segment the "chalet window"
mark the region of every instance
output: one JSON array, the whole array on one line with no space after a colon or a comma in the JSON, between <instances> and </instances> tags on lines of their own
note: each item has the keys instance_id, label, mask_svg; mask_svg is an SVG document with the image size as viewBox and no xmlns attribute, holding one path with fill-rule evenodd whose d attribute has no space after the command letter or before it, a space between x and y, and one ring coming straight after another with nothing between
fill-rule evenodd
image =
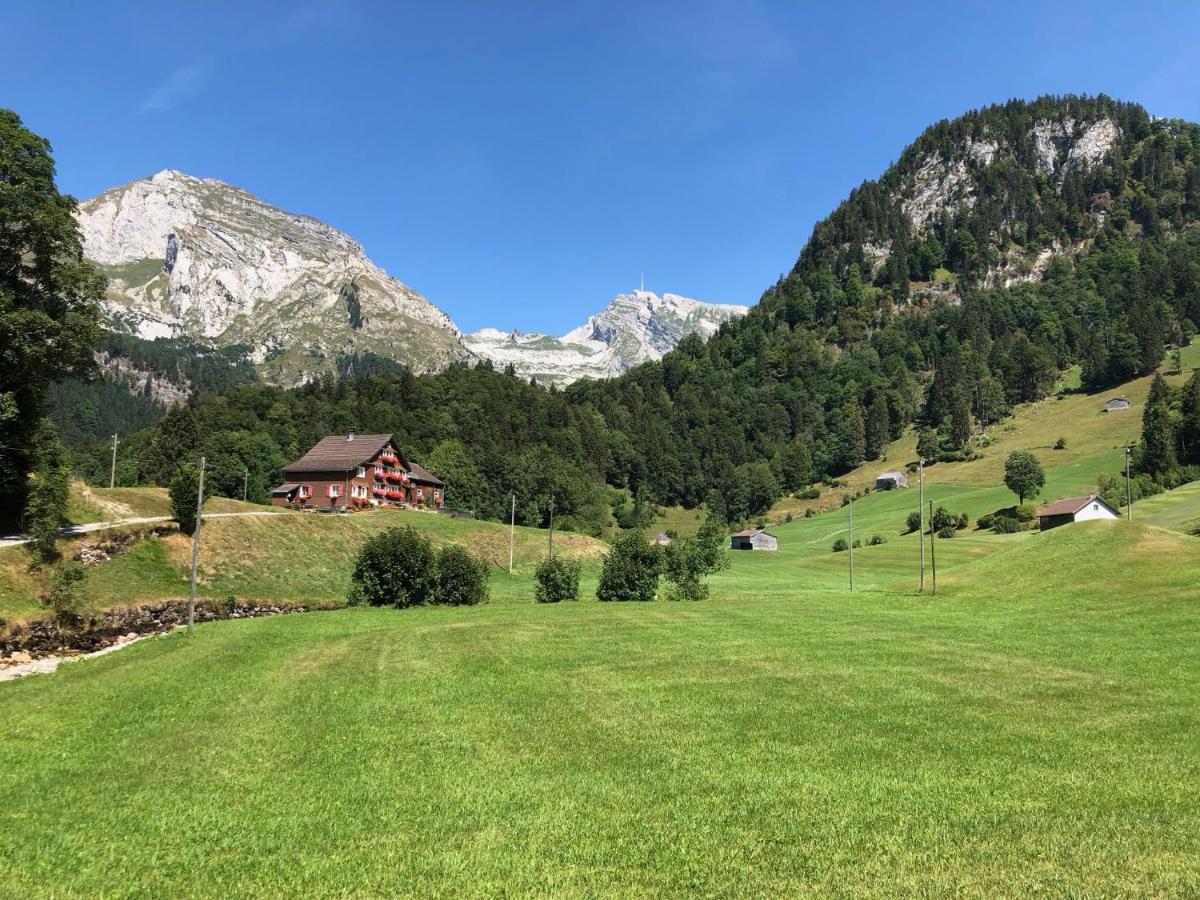
<instances>
[{"instance_id":1,"label":"chalet window","mask_svg":"<svg viewBox=\"0 0 1200 900\"><path fill-rule=\"evenodd\" d=\"M337 484L330 484L329 487L329 497L334 498L339 497L341 492L341 485Z\"/></svg>"},{"instance_id":2,"label":"chalet window","mask_svg":"<svg viewBox=\"0 0 1200 900\"><path fill-rule=\"evenodd\" d=\"M310 487L306 485L302 485L299 489L299 496L303 498L307 498L311 495L311 491Z\"/></svg>"},{"instance_id":3,"label":"chalet window","mask_svg":"<svg viewBox=\"0 0 1200 900\"><path fill-rule=\"evenodd\" d=\"M1100 509L1099 508L1098 504L1093 504L1093 511L1097 511Z\"/></svg>"},{"instance_id":4,"label":"chalet window","mask_svg":"<svg viewBox=\"0 0 1200 900\"><path fill-rule=\"evenodd\" d=\"M357 477L365 477L366 473L366 470L364 466L359 466L357 469Z\"/></svg>"}]
</instances>

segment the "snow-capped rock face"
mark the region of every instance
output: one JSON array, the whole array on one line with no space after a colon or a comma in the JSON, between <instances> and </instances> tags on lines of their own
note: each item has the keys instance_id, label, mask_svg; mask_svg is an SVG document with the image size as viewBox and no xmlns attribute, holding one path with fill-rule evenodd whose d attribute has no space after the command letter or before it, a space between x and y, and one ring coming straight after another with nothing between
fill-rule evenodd
<instances>
[{"instance_id":1,"label":"snow-capped rock face","mask_svg":"<svg viewBox=\"0 0 1200 900\"><path fill-rule=\"evenodd\" d=\"M705 303L668 293L659 296L647 290L618 295L602 312L592 316L582 325L559 338L536 333L504 332L490 327L466 336L465 341L471 351L501 368L512 365L518 374L545 383L565 384L583 378L601 378L614 377L644 362L657 359L676 346L683 337L694 332L708 339L724 321L746 314L748 307L738 305Z\"/></svg>"},{"instance_id":2,"label":"snow-capped rock face","mask_svg":"<svg viewBox=\"0 0 1200 900\"><path fill-rule=\"evenodd\" d=\"M211 342L247 344L267 374L285 382L302 381L325 368L341 353L370 351L402 361L419 371L438 369L467 355L454 324L444 313L371 262L359 244L341 232L314 219L273 208L244 191L224 183L168 170L107 192L80 205L78 216L87 256L104 268L111 281L105 306L113 326L149 338L179 334Z\"/></svg>"}]
</instances>

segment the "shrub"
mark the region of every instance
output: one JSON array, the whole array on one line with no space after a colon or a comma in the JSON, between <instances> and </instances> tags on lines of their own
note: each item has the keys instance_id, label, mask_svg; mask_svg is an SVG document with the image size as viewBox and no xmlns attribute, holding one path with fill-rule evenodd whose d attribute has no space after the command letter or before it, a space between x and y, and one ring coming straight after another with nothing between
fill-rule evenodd
<instances>
[{"instance_id":1,"label":"shrub","mask_svg":"<svg viewBox=\"0 0 1200 900\"><path fill-rule=\"evenodd\" d=\"M834 543L831 550L836 553L845 551L849 549L849 546L847 542L844 538L839 538Z\"/></svg>"},{"instance_id":2,"label":"shrub","mask_svg":"<svg viewBox=\"0 0 1200 900\"><path fill-rule=\"evenodd\" d=\"M596 598L601 601L648 601L654 599L657 589L660 565L657 547L648 543L641 531L629 531L617 539L603 561Z\"/></svg>"},{"instance_id":3,"label":"shrub","mask_svg":"<svg viewBox=\"0 0 1200 900\"><path fill-rule=\"evenodd\" d=\"M996 517L990 513L978 518L976 523L978 529L990 529L992 526Z\"/></svg>"},{"instance_id":4,"label":"shrub","mask_svg":"<svg viewBox=\"0 0 1200 900\"><path fill-rule=\"evenodd\" d=\"M906 520L906 524L908 532L914 532L921 528L922 518L920 511L914 511L909 513Z\"/></svg>"},{"instance_id":5,"label":"shrub","mask_svg":"<svg viewBox=\"0 0 1200 900\"><path fill-rule=\"evenodd\" d=\"M788 511L785 516L785 522L789 523L793 521L794 517L792 512Z\"/></svg>"},{"instance_id":6,"label":"shrub","mask_svg":"<svg viewBox=\"0 0 1200 900\"><path fill-rule=\"evenodd\" d=\"M886 538L880 535L873 535L868 542L868 545L873 546L881 545L886 543Z\"/></svg>"},{"instance_id":7,"label":"shrub","mask_svg":"<svg viewBox=\"0 0 1200 900\"><path fill-rule=\"evenodd\" d=\"M970 520L967 514L964 512L959 514L957 519L956 526L959 529L964 529L968 527L970 523Z\"/></svg>"},{"instance_id":8,"label":"shrub","mask_svg":"<svg viewBox=\"0 0 1200 900\"><path fill-rule=\"evenodd\" d=\"M820 489L815 487L811 487L798 494L799 498L805 500L814 500L820 498Z\"/></svg>"},{"instance_id":9,"label":"shrub","mask_svg":"<svg viewBox=\"0 0 1200 900\"><path fill-rule=\"evenodd\" d=\"M957 517L944 508L940 506L935 509L930 525L932 531L939 532L947 528L954 528L958 521Z\"/></svg>"},{"instance_id":10,"label":"shrub","mask_svg":"<svg viewBox=\"0 0 1200 900\"><path fill-rule=\"evenodd\" d=\"M1027 530L1027 524L1015 518L1007 516L994 516L991 527L994 533L1001 534L1016 533Z\"/></svg>"},{"instance_id":11,"label":"shrub","mask_svg":"<svg viewBox=\"0 0 1200 900\"><path fill-rule=\"evenodd\" d=\"M860 548L862 544L860 539L855 539L853 542L852 547L856 549Z\"/></svg>"},{"instance_id":12,"label":"shrub","mask_svg":"<svg viewBox=\"0 0 1200 900\"><path fill-rule=\"evenodd\" d=\"M816 513L813 508L810 507L805 510L805 518L810 518L815 517Z\"/></svg>"},{"instance_id":13,"label":"shrub","mask_svg":"<svg viewBox=\"0 0 1200 900\"><path fill-rule=\"evenodd\" d=\"M1036 515L1037 507L1031 504L1023 504L1015 508L1015 517L1022 522L1030 522Z\"/></svg>"},{"instance_id":14,"label":"shrub","mask_svg":"<svg viewBox=\"0 0 1200 900\"><path fill-rule=\"evenodd\" d=\"M77 624L83 601L82 594L82 586L85 576L84 568L76 562L68 562L58 567L51 579L49 592L42 599L43 603L53 612L55 620L60 628Z\"/></svg>"},{"instance_id":15,"label":"shrub","mask_svg":"<svg viewBox=\"0 0 1200 900\"><path fill-rule=\"evenodd\" d=\"M537 585L535 595L538 603L551 603L577 600L581 568L579 561L561 556L544 559L538 566L536 572Z\"/></svg>"},{"instance_id":16,"label":"shrub","mask_svg":"<svg viewBox=\"0 0 1200 900\"><path fill-rule=\"evenodd\" d=\"M956 537L957 532L955 526L947 526L940 529L937 533L938 537L944 539Z\"/></svg>"},{"instance_id":17,"label":"shrub","mask_svg":"<svg viewBox=\"0 0 1200 900\"><path fill-rule=\"evenodd\" d=\"M433 601L445 605L474 605L488 600L488 572L486 563L477 560L461 546L456 544L443 545L437 557L436 568L436 585Z\"/></svg>"},{"instance_id":18,"label":"shrub","mask_svg":"<svg viewBox=\"0 0 1200 900\"><path fill-rule=\"evenodd\" d=\"M1067 448L1067 440L1063 437L1059 437L1053 446L1053 450L1062 450Z\"/></svg>"},{"instance_id":19,"label":"shrub","mask_svg":"<svg viewBox=\"0 0 1200 900\"><path fill-rule=\"evenodd\" d=\"M679 539L666 547L662 560L662 568L669 583L666 595L667 599L696 601L706 599L708 595L707 576L729 565L726 549L726 530L721 522L711 515L693 537Z\"/></svg>"},{"instance_id":20,"label":"shrub","mask_svg":"<svg viewBox=\"0 0 1200 900\"><path fill-rule=\"evenodd\" d=\"M360 605L409 607L426 603L432 599L437 587L435 555L429 538L410 525L391 528L370 537L361 548L354 565L349 602L353 605Z\"/></svg>"}]
</instances>

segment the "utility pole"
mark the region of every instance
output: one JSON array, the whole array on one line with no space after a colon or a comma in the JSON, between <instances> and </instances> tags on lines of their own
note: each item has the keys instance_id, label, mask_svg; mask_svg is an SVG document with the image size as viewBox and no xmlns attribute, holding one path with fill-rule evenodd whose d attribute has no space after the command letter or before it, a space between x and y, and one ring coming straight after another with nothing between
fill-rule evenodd
<instances>
[{"instance_id":1,"label":"utility pole","mask_svg":"<svg viewBox=\"0 0 1200 900\"><path fill-rule=\"evenodd\" d=\"M848 556L849 562L849 580L850 590L854 591L855 587L853 557L854 542L853 537L853 499L851 498L848 504L849 538Z\"/></svg>"},{"instance_id":2,"label":"utility pole","mask_svg":"<svg viewBox=\"0 0 1200 900\"><path fill-rule=\"evenodd\" d=\"M931 524L930 547L930 555L932 574L932 595L936 597L936 565L935 542L935 536L932 529L933 515L933 500L929 500L929 520Z\"/></svg>"},{"instance_id":3,"label":"utility pole","mask_svg":"<svg viewBox=\"0 0 1200 900\"><path fill-rule=\"evenodd\" d=\"M110 475L110 489L115 488L115 473L118 439L118 435L114 433L113 438L113 442Z\"/></svg>"},{"instance_id":4,"label":"utility pole","mask_svg":"<svg viewBox=\"0 0 1200 900\"><path fill-rule=\"evenodd\" d=\"M549 555L550 559L553 559L553 535L554 513L554 496L551 494L549 512L549 532L548 536L549 546Z\"/></svg>"},{"instance_id":5,"label":"utility pole","mask_svg":"<svg viewBox=\"0 0 1200 900\"><path fill-rule=\"evenodd\" d=\"M1132 501L1130 471L1130 464L1132 448L1127 445L1124 448L1126 467L1127 505L1127 520L1132 521Z\"/></svg>"},{"instance_id":6,"label":"utility pole","mask_svg":"<svg viewBox=\"0 0 1200 900\"><path fill-rule=\"evenodd\" d=\"M509 560L508 571L511 577L513 570L514 548L515 524L515 513L516 497L513 493L511 504Z\"/></svg>"},{"instance_id":7,"label":"utility pole","mask_svg":"<svg viewBox=\"0 0 1200 900\"><path fill-rule=\"evenodd\" d=\"M920 569L920 584L919 591L923 593L925 585L925 560L924 537L924 484L923 459L919 459L919 507L918 507L919 519Z\"/></svg>"},{"instance_id":8,"label":"utility pole","mask_svg":"<svg viewBox=\"0 0 1200 900\"><path fill-rule=\"evenodd\" d=\"M206 464L206 458L202 456L200 462L196 514L196 519L193 537L193 548L188 613L187 631L190 637L193 632L194 617L196 594L197 574L201 543L202 507L203 501L204 479Z\"/></svg>"},{"instance_id":9,"label":"utility pole","mask_svg":"<svg viewBox=\"0 0 1200 900\"><path fill-rule=\"evenodd\" d=\"M248 474L249 476L248 467L244 471L243 499L243 503L247 501L248 485Z\"/></svg>"}]
</instances>

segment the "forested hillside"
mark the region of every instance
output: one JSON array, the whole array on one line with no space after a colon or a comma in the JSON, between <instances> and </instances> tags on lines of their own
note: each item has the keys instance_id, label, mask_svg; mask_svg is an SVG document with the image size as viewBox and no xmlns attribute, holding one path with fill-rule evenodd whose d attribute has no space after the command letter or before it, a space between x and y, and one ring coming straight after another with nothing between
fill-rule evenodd
<instances>
[{"instance_id":1,"label":"forested hillside","mask_svg":"<svg viewBox=\"0 0 1200 900\"><path fill-rule=\"evenodd\" d=\"M179 458L201 452L228 456L230 472L253 462L263 486L281 461L324 434L352 430L396 432L415 457L448 480L450 503L504 516L510 491L523 498L518 520L536 525L545 517L551 493L560 514L592 528L604 507L604 483L656 502L694 506L707 500L733 521L760 513L778 496L879 457L888 442L912 424L923 430L922 453L949 459L968 456L973 435L1004 417L1013 404L1043 397L1062 368L1081 362L1087 389L1152 372L1170 348L1191 339L1200 310L1200 125L1151 118L1141 107L1101 98L1066 97L999 105L930 127L878 181L865 183L815 229L792 270L771 287L745 318L727 323L706 343L692 335L673 352L613 380L577 383L561 393L539 389L486 366L425 376L385 373L322 381L291 391L252 385L194 399L152 431L127 443L127 476L162 482Z\"/></svg>"}]
</instances>

